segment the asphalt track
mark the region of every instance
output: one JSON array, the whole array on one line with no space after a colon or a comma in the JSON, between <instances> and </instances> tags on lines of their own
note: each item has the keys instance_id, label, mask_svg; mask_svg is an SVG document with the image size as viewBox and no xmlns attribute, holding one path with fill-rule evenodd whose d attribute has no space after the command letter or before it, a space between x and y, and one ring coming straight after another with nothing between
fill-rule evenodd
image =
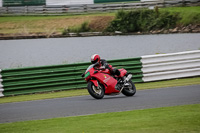
<instances>
[{"instance_id":1,"label":"asphalt track","mask_svg":"<svg viewBox=\"0 0 200 133\"><path fill-rule=\"evenodd\" d=\"M133 110L142 109L172 106L190 104L200 104L200 85L193 85L191 86L164 88L159 89L143 90L137 91L136 95L132 97L127 97L123 95L113 96L105 96L104 99L98 100L94 99L90 96L84 96L64 98L60 98L44 100L31 101L11 103L0 104L0 123L4 123L20 121L34 120L61 117L84 115L95 114L99 113L114 112Z\"/></svg>"}]
</instances>

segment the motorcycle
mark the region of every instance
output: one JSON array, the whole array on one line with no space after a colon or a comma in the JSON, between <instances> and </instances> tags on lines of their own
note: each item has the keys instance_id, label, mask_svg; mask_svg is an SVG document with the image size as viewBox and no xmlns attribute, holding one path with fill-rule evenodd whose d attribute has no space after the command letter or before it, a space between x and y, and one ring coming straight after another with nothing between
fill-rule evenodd
<instances>
[{"instance_id":1,"label":"motorcycle","mask_svg":"<svg viewBox=\"0 0 200 133\"><path fill-rule=\"evenodd\" d=\"M93 97L97 99L101 99L105 96L103 95L117 95L122 93L123 94L126 96L131 96L135 95L136 91L136 88L134 84L131 80L132 76L133 75L129 73L124 69L119 69L120 73L120 75L118 76L112 76L108 69L102 68L97 68L98 63L97 63L89 66L86 71L82 75L85 79L88 84L87 87L89 94Z\"/></svg>"}]
</instances>

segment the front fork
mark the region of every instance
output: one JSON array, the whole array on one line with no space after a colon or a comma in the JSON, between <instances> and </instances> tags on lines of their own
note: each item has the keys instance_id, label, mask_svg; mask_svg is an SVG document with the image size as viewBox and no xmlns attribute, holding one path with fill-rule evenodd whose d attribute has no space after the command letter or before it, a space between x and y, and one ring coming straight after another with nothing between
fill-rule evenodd
<instances>
[{"instance_id":1,"label":"front fork","mask_svg":"<svg viewBox=\"0 0 200 133\"><path fill-rule=\"evenodd\" d=\"M96 80L90 80L92 83L93 81L93 83L97 88L98 90L100 86L98 81Z\"/></svg>"}]
</instances>

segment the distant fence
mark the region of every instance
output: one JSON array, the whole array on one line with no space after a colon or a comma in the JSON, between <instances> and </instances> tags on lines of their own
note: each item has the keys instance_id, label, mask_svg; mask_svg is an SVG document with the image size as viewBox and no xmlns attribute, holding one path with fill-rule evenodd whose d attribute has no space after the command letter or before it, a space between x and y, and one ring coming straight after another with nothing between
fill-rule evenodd
<instances>
[{"instance_id":1,"label":"distant fence","mask_svg":"<svg viewBox=\"0 0 200 133\"><path fill-rule=\"evenodd\" d=\"M65 90L69 89L73 89L86 88L87 85L83 78L81 78L81 75L91 63L79 63L75 64L71 64L50 66L32 67L13 69L6 69L0 70L0 97L5 96L34 93L49 91ZM124 68L133 73L132 81L136 83L170 79L188 77L196 76L200 76L200 49L195 51L190 51L177 53L167 54L151 55L134 58L111 60L107 62L117 68Z\"/></svg>"},{"instance_id":2,"label":"distant fence","mask_svg":"<svg viewBox=\"0 0 200 133\"><path fill-rule=\"evenodd\" d=\"M94 1L92 0L0 0L1 4L1 6L3 5L4 7L9 6L7 7L14 6L31 6L46 5L66 5L81 4L94 4Z\"/></svg>"},{"instance_id":3,"label":"distant fence","mask_svg":"<svg viewBox=\"0 0 200 133\"><path fill-rule=\"evenodd\" d=\"M105 12L117 10L122 9L127 9L144 8L155 7L155 6L159 7L178 6L195 6L200 5L200 0L176 0L174 1L156 1L148 2L130 3L112 4L91 4L73 5L53 5L35 6L28 6L10 7L0 7L0 14L56 14L71 13L75 13L94 12Z\"/></svg>"},{"instance_id":4,"label":"distant fence","mask_svg":"<svg viewBox=\"0 0 200 133\"><path fill-rule=\"evenodd\" d=\"M28 6L45 5L69 5L80 4L78 5L83 4L87 4L102 3L119 2L136 1L140 1L138 0L0 0L0 7L5 6L3 7L8 6Z\"/></svg>"}]
</instances>

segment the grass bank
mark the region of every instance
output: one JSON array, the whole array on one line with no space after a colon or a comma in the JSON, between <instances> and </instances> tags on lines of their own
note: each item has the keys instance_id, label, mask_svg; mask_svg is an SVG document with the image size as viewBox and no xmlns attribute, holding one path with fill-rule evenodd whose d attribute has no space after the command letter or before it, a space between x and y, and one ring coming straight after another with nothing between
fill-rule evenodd
<instances>
[{"instance_id":1,"label":"grass bank","mask_svg":"<svg viewBox=\"0 0 200 133\"><path fill-rule=\"evenodd\" d=\"M76 96L89 95L89 94L86 89L81 89L77 90L72 90L56 92L52 92L48 93L40 94L22 95L10 97L4 97L0 98L0 104L3 103L15 102L30 101L34 100L49 99L56 98L69 97ZM151 89L162 88L168 87L181 86L185 86L189 85L200 84L200 77L195 77L197 78L189 78L179 79L164 81L157 82L141 83L137 83L136 86L137 90Z\"/></svg>"},{"instance_id":2,"label":"grass bank","mask_svg":"<svg viewBox=\"0 0 200 133\"><path fill-rule=\"evenodd\" d=\"M113 13L97 13L99 14L94 14L76 15L56 16L6 16L0 17L0 34L20 34L24 35L33 34L47 34L57 33L61 34L63 30L72 27L78 26L85 22L89 22L89 23L94 30L99 30L104 29L107 24L113 19L115 14ZM99 21L99 25L95 25L97 21L98 23Z\"/></svg>"},{"instance_id":3,"label":"grass bank","mask_svg":"<svg viewBox=\"0 0 200 133\"><path fill-rule=\"evenodd\" d=\"M47 36L51 35L52 34L62 34L62 33L65 29L69 29L69 28L77 30L77 26L78 27L84 23L88 23L88 28L92 31L99 31L101 32L105 30L115 18L116 15L115 12L111 12L113 13L98 13L79 15L54 16L1 16L0 19L0 35L17 35L15 34L22 35L29 35L36 34L38 35L43 34L47 34ZM190 24L195 25L193 24L197 25L200 24L200 6L196 6L198 7L179 7L159 8L160 13L161 12L170 12L162 15L160 16L165 17L165 15L172 16L176 16L176 14L179 14L176 22L176 26L186 26ZM157 23L162 26L160 19L156 19L154 26L154 27L157 26ZM149 19L144 19L146 20L141 22L143 22L141 26L144 26L144 21L148 25L147 20ZM164 25L168 22L168 18L166 19L163 18L164 22L165 22ZM135 25L131 24L131 28ZM151 21L153 19L151 18L150 18ZM132 18L128 18L128 20L130 19ZM151 16L151 14L148 15Z\"/></svg>"},{"instance_id":4,"label":"grass bank","mask_svg":"<svg viewBox=\"0 0 200 133\"><path fill-rule=\"evenodd\" d=\"M51 133L64 133L68 132L73 133L128 133L132 132L141 133L147 132L148 133L200 133L200 104L195 104L193 105L188 105L171 107L167 107L150 109L130 111L110 113L98 114L93 115L72 117L62 118L58 118L43 120L28 121L3 124L0 124L0 132L5 133L24 133L22 132L31 133L35 132L42 133L46 132Z\"/></svg>"},{"instance_id":5,"label":"grass bank","mask_svg":"<svg viewBox=\"0 0 200 133\"><path fill-rule=\"evenodd\" d=\"M176 7L162 8L159 10L163 11L167 11L171 13L178 13L180 14L180 18L177 23L177 25L183 25L185 26L191 24L200 24L200 6L195 6L197 7Z\"/></svg>"}]
</instances>

